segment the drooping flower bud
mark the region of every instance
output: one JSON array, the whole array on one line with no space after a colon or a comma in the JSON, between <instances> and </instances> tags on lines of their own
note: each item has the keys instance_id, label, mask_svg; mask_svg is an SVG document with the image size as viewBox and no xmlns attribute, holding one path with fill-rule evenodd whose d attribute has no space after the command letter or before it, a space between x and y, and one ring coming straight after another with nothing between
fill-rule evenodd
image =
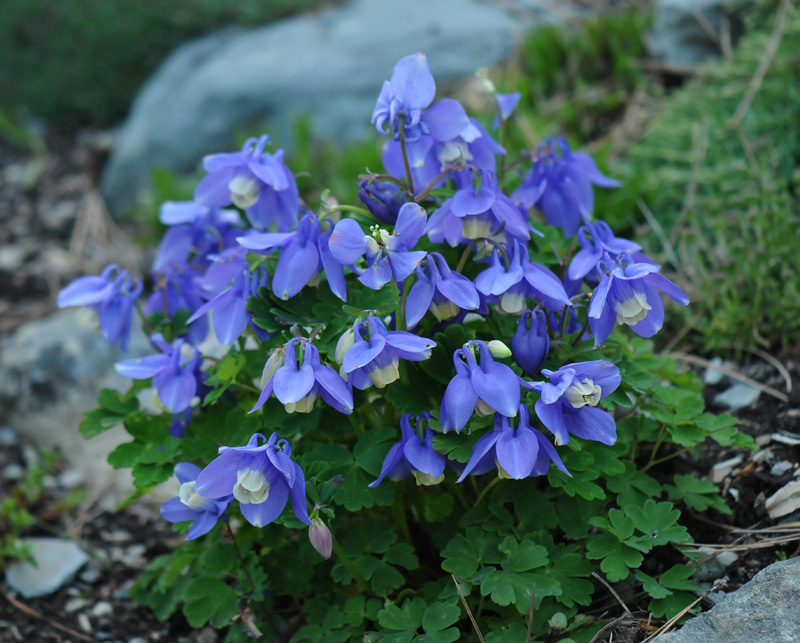
<instances>
[{"instance_id":1,"label":"drooping flower bud","mask_svg":"<svg viewBox=\"0 0 800 643\"><path fill-rule=\"evenodd\" d=\"M400 207L406 202L404 192L394 183L375 180L371 181L365 180L359 185L359 198L379 221L391 224L396 222Z\"/></svg>"},{"instance_id":2,"label":"drooping flower bud","mask_svg":"<svg viewBox=\"0 0 800 643\"><path fill-rule=\"evenodd\" d=\"M320 518L316 517L312 521L309 531L309 540L316 551L326 560L330 558L332 554L332 535L330 530Z\"/></svg>"},{"instance_id":3,"label":"drooping flower bud","mask_svg":"<svg viewBox=\"0 0 800 643\"><path fill-rule=\"evenodd\" d=\"M549 351L550 344L544 310L526 310L520 317L517 329L512 339L511 351L514 359L526 375L533 376L539 369L546 358Z\"/></svg>"},{"instance_id":4,"label":"drooping flower bud","mask_svg":"<svg viewBox=\"0 0 800 643\"><path fill-rule=\"evenodd\" d=\"M342 364L344 360L344 357L347 352L355 343L355 333L353 328L349 328L338 340L335 351L335 359L337 363Z\"/></svg>"},{"instance_id":5,"label":"drooping flower bud","mask_svg":"<svg viewBox=\"0 0 800 643\"><path fill-rule=\"evenodd\" d=\"M498 340L492 340L487 343L487 346L492 356L495 358L501 359L506 358L512 355L512 351L508 348L506 344Z\"/></svg>"},{"instance_id":6,"label":"drooping flower bud","mask_svg":"<svg viewBox=\"0 0 800 643\"><path fill-rule=\"evenodd\" d=\"M260 381L260 389L264 387L266 383L272 376L284 363L284 357L285 349L281 347L274 350L266 362Z\"/></svg>"}]
</instances>

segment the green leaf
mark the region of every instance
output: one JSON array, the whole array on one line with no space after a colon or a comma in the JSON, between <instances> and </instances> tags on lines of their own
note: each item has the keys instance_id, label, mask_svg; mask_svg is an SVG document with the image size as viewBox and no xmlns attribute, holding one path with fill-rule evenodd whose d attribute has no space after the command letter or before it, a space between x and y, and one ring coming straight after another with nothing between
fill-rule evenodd
<instances>
[{"instance_id":1,"label":"green leaf","mask_svg":"<svg viewBox=\"0 0 800 643\"><path fill-rule=\"evenodd\" d=\"M246 363L246 359L244 355L240 353L226 355L218 364L215 371L216 376L223 382L232 382L244 367Z\"/></svg>"},{"instance_id":2,"label":"green leaf","mask_svg":"<svg viewBox=\"0 0 800 643\"><path fill-rule=\"evenodd\" d=\"M476 572L480 564L478 552L473 543L462 534L457 533L450 541L441 554L443 558L442 567L445 571L449 572L460 578L468 579Z\"/></svg>"},{"instance_id":3,"label":"green leaf","mask_svg":"<svg viewBox=\"0 0 800 643\"><path fill-rule=\"evenodd\" d=\"M506 554L507 558L502 563L502 568L507 571L512 572L522 572L547 565L548 559L548 553L545 547L538 545L527 539L519 543L512 535L505 539L500 547L500 551Z\"/></svg>"},{"instance_id":4,"label":"green leaf","mask_svg":"<svg viewBox=\"0 0 800 643\"><path fill-rule=\"evenodd\" d=\"M369 474L376 477L380 474L382 464L388 449L380 446L391 440L396 441L398 437L396 429L389 427L377 427L368 430L365 434L360 437L354 448L354 456L357 464Z\"/></svg>"},{"instance_id":5,"label":"green leaf","mask_svg":"<svg viewBox=\"0 0 800 643\"><path fill-rule=\"evenodd\" d=\"M663 502L657 503L650 498L641 506L631 505L624 507L625 514L631 518L637 530L641 531L648 540L650 547L664 545L670 542L687 542L692 540L684 526L676 524L680 517L680 511L674 508L673 504L669 502Z\"/></svg>"},{"instance_id":6,"label":"green leaf","mask_svg":"<svg viewBox=\"0 0 800 643\"><path fill-rule=\"evenodd\" d=\"M371 586L373 590L377 595L382 596L402 586L405 581L403 574L394 567L383 561L379 561L371 577Z\"/></svg>"},{"instance_id":7,"label":"green leaf","mask_svg":"<svg viewBox=\"0 0 800 643\"><path fill-rule=\"evenodd\" d=\"M126 416L136 412L139 408L139 403L136 395L122 394L112 389L105 388L100 391L98 401L98 405L102 408L116 415L122 416Z\"/></svg>"},{"instance_id":8,"label":"green leaf","mask_svg":"<svg viewBox=\"0 0 800 643\"><path fill-rule=\"evenodd\" d=\"M99 407L86 413L79 427L81 434L87 439L91 438L110 429L124 422L127 417L137 412L139 407L138 400L135 395L136 388L131 389L127 394L122 394L112 389L105 388L99 393L98 403Z\"/></svg>"},{"instance_id":9,"label":"green leaf","mask_svg":"<svg viewBox=\"0 0 800 643\"><path fill-rule=\"evenodd\" d=\"M454 352L475 336L470 333L460 324L452 324L443 332L437 333L433 339L438 345L432 349L430 358L420 363L420 367L434 380L447 386L454 375L453 356Z\"/></svg>"},{"instance_id":10,"label":"green leaf","mask_svg":"<svg viewBox=\"0 0 800 643\"><path fill-rule=\"evenodd\" d=\"M551 556L552 564L545 572L558 582L561 588L561 593L556 595L556 600L570 609L577 603L586 606L591 603L591 598L594 588L592 582L585 579L591 576L592 566L576 546L572 545L567 546L559 545L556 552Z\"/></svg>"},{"instance_id":11,"label":"green leaf","mask_svg":"<svg viewBox=\"0 0 800 643\"><path fill-rule=\"evenodd\" d=\"M673 480L675 485L665 485L665 489L670 497L676 500L682 500L687 506L698 511L705 511L712 508L725 514L732 514L731 510L720 495L718 488L710 481L687 475L676 474Z\"/></svg>"},{"instance_id":12,"label":"green leaf","mask_svg":"<svg viewBox=\"0 0 800 643\"><path fill-rule=\"evenodd\" d=\"M610 582L619 582L628 577L630 568L636 568L640 566L643 560L642 554L635 549L621 542L615 536L599 536L587 542L587 558L592 559L601 559L601 569L606 575Z\"/></svg>"},{"instance_id":13,"label":"green leaf","mask_svg":"<svg viewBox=\"0 0 800 643\"><path fill-rule=\"evenodd\" d=\"M391 630L408 631L416 631L422 624L422 620L427 607L426 601L419 597L404 601L401 608L394 604L389 605L378 613L378 622L380 626Z\"/></svg>"},{"instance_id":14,"label":"green leaf","mask_svg":"<svg viewBox=\"0 0 800 643\"><path fill-rule=\"evenodd\" d=\"M419 562L412 546L405 543L398 543L389 548L384 557L385 561L394 565L398 565L410 570L416 570L419 566Z\"/></svg>"},{"instance_id":15,"label":"green leaf","mask_svg":"<svg viewBox=\"0 0 800 643\"><path fill-rule=\"evenodd\" d=\"M460 617L461 611L457 605L438 602L428 605L422 620L422 626L425 632L429 634L443 630L457 622Z\"/></svg>"},{"instance_id":16,"label":"green leaf","mask_svg":"<svg viewBox=\"0 0 800 643\"><path fill-rule=\"evenodd\" d=\"M113 468L117 469L131 467L138 461L141 455L148 447L138 442L130 442L118 445L108 456L108 462Z\"/></svg>"},{"instance_id":17,"label":"green leaf","mask_svg":"<svg viewBox=\"0 0 800 643\"><path fill-rule=\"evenodd\" d=\"M520 613L525 613L530 610L534 585L536 589L536 601L538 605L544 597L558 594L561 590L558 581L545 575L527 572L515 573L493 569L481 580L480 589L482 595L489 595L492 601L501 606L514 604Z\"/></svg>"},{"instance_id":18,"label":"green leaf","mask_svg":"<svg viewBox=\"0 0 800 643\"><path fill-rule=\"evenodd\" d=\"M195 578L187 588L184 596L185 602L183 613L192 627L199 628L209 622L216 627L223 627L229 624L231 620L238 612L238 599L235 591L219 578L203 576L204 577Z\"/></svg>"},{"instance_id":19,"label":"green leaf","mask_svg":"<svg viewBox=\"0 0 800 643\"><path fill-rule=\"evenodd\" d=\"M452 643L460 638L461 634L458 628L453 627L445 630L434 632L429 634L425 634L414 639L415 643Z\"/></svg>"},{"instance_id":20,"label":"green leaf","mask_svg":"<svg viewBox=\"0 0 800 643\"><path fill-rule=\"evenodd\" d=\"M635 573L636 578L643 582L643 589L653 598L660 599L672 595L673 592L665 587L659 584L657 580L638 569Z\"/></svg>"}]
</instances>

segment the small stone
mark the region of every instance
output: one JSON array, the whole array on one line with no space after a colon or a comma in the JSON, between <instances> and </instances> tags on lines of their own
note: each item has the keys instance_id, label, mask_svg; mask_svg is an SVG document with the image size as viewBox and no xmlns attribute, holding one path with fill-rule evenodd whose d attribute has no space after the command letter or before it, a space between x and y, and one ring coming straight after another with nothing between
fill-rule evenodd
<instances>
[{"instance_id":1,"label":"small stone","mask_svg":"<svg viewBox=\"0 0 800 643\"><path fill-rule=\"evenodd\" d=\"M73 541L55 538L22 538L21 543L29 548L38 566L22 561L14 561L9 564L6 571L6 582L16 591L26 598L45 596L54 592L70 580L75 574L89 559L88 555Z\"/></svg>"},{"instance_id":2,"label":"small stone","mask_svg":"<svg viewBox=\"0 0 800 643\"><path fill-rule=\"evenodd\" d=\"M118 587L113 593L112 598L115 600L125 600L130 598L130 590L134 584L135 580L130 579Z\"/></svg>"},{"instance_id":3,"label":"small stone","mask_svg":"<svg viewBox=\"0 0 800 643\"><path fill-rule=\"evenodd\" d=\"M136 637L129 640L128 643L147 643L149 642L145 639L141 637Z\"/></svg>"},{"instance_id":4,"label":"small stone","mask_svg":"<svg viewBox=\"0 0 800 643\"><path fill-rule=\"evenodd\" d=\"M71 469L63 472L58 479L59 483L66 489L73 489L81 485L84 480L84 476L79 470Z\"/></svg>"},{"instance_id":5,"label":"small stone","mask_svg":"<svg viewBox=\"0 0 800 643\"><path fill-rule=\"evenodd\" d=\"M771 467L770 471L770 475L777 477L781 477L782 476L793 468L794 464L790 462L786 461L781 461L776 463Z\"/></svg>"},{"instance_id":6,"label":"small stone","mask_svg":"<svg viewBox=\"0 0 800 643\"><path fill-rule=\"evenodd\" d=\"M91 560L85 569L79 576L80 580L86 583L91 584L95 583L102 575L102 564L96 560Z\"/></svg>"},{"instance_id":7,"label":"small stone","mask_svg":"<svg viewBox=\"0 0 800 643\"><path fill-rule=\"evenodd\" d=\"M704 374L703 380L706 385L712 386L718 384L724 377L724 373L714 368L707 368ZM720 357L716 357L709 361L714 366L720 366L724 363Z\"/></svg>"},{"instance_id":8,"label":"small stone","mask_svg":"<svg viewBox=\"0 0 800 643\"><path fill-rule=\"evenodd\" d=\"M12 463L5 466L0 473L3 479L11 481L19 480L23 478L25 474L23 467L16 463Z\"/></svg>"},{"instance_id":9,"label":"small stone","mask_svg":"<svg viewBox=\"0 0 800 643\"><path fill-rule=\"evenodd\" d=\"M775 452L771 449L763 449L755 453L752 457L752 461L758 464L771 461L775 459ZM771 436L758 436L761 437L767 437L766 444L771 440ZM756 439L756 440L758 444L758 439Z\"/></svg>"},{"instance_id":10,"label":"small stone","mask_svg":"<svg viewBox=\"0 0 800 643\"><path fill-rule=\"evenodd\" d=\"M800 445L800 435L792 432L786 431L781 432L772 434L771 438L774 441L791 446L795 446Z\"/></svg>"},{"instance_id":11,"label":"small stone","mask_svg":"<svg viewBox=\"0 0 800 643\"><path fill-rule=\"evenodd\" d=\"M719 406L735 410L745 408L755 403L760 396L760 391L752 386L738 381L736 384L715 396L714 403Z\"/></svg>"},{"instance_id":12,"label":"small stone","mask_svg":"<svg viewBox=\"0 0 800 643\"><path fill-rule=\"evenodd\" d=\"M92 602L87 599L83 598L76 597L68 600L65 604L64 608L66 612L71 613L75 612L84 608L88 606Z\"/></svg>"},{"instance_id":13,"label":"small stone","mask_svg":"<svg viewBox=\"0 0 800 643\"><path fill-rule=\"evenodd\" d=\"M755 443L760 447L762 447L768 444L772 441L772 434L763 434L758 436L754 438Z\"/></svg>"},{"instance_id":14,"label":"small stone","mask_svg":"<svg viewBox=\"0 0 800 643\"><path fill-rule=\"evenodd\" d=\"M703 581L713 581L723 577L728 567L734 563L740 557L734 552L728 551L724 551L702 563L699 568L694 574L694 578ZM713 553L718 550L707 547L700 547L699 551L706 553Z\"/></svg>"},{"instance_id":15,"label":"small stone","mask_svg":"<svg viewBox=\"0 0 800 643\"><path fill-rule=\"evenodd\" d=\"M738 489L734 487L730 487L728 491L734 501L738 501L740 493Z\"/></svg>"},{"instance_id":16,"label":"small stone","mask_svg":"<svg viewBox=\"0 0 800 643\"><path fill-rule=\"evenodd\" d=\"M105 601L101 601L96 603L92 609L91 613L94 617L99 618L113 614L113 607L109 602Z\"/></svg>"},{"instance_id":17,"label":"small stone","mask_svg":"<svg viewBox=\"0 0 800 643\"><path fill-rule=\"evenodd\" d=\"M12 428L8 426L0 427L0 445L5 446L12 446L16 444L18 439L16 434Z\"/></svg>"},{"instance_id":18,"label":"small stone","mask_svg":"<svg viewBox=\"0 0 800 643\"><path fill-rule=\"evenodd\" d=\"M778 518L789 514L800 509L800 481L791 481L766 500L765 507L770 518Z\"/></svg>"},{"instance_id":19,"label":"small stone","mask_svg":"<svg viewBox=\"0 0 800 643\"><path fill-rule=\"evenodd\" d=\"M88 633L92 633L92 626L90 621L87 615L83 613L80 613L77 618L79 626L84 632Z\"/></svg>"},{"instance_id":20,"label":"small stone","mask_svg":"<svg viewBox=\"0 0 800 643\"><path fill-rule=\"evenodd\" d=\"M712 481L716 484L720 484L726 477L732 473L735 467L742 463L743 457L739 455L724 461L716 464L712 467L711 476Z\"/></svg>"},{"instance_id":21,"label":"small stone","mask_svg":"<svg viewBox=\"0 0 800 643\"><path fill-rule=\"evenodd\" d=\"M146 546L141 544L137 544L129 547L119 556L118 560L126 566L132 569L141 569L147 562L144 556L146 550Z\"/></svg>"}]
</instances>

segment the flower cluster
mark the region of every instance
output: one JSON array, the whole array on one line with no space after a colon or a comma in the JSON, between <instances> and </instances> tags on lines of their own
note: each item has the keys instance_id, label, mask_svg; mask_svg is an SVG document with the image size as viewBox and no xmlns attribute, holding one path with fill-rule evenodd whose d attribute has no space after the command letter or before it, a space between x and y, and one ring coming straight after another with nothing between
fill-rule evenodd
<instances>
[{"instance_id":1,"label":"flower cluster","mask_svg":"<svg viewBox=\"0 0 800 643\"><path fill-rule=\"evenodd\" d=\"M198 458L197 442L209 437L195 432L195 418L205 419L212 404L226 405L266 434L254 433L245 446L224 446L204 469L192 462L178 462L179 495L163 504L162 515L171 522L191 521L188 540L207 534L237 500L242 517L258 528L276 521L290 502L295 518L310 526L311 543L329 557L335 542L319 513L335 517L328 505L336 480L322 480L316 452L303 441L311 435L321 442L353 441L375 427L399 427L400 438L385 454L374 452L371 488L413 476L419 486L436 486L451 472L457 482L496 470L499 477L518 480L548 473L570 475L558 450L577 438L612 445L618 439L615 418L600 404L622 384L619 369L608 359L578 361L563 347L601 347L616 325L628 325L638 336L652 337L664 323L663 293L684 306L688 299L633 242L615 235L608 223L593 220L594 188L620 185L603 174L589 155L572 150L564 138L547 140L531 153L512 193L501 161L506 152L455 98L434 101L437 88L423 53L401 58L378 96L371 123L387 137L382 156L386 174L366 175L359 186L360 205L339 206L326 198L319 214L302 201L282 151L267 153L268 136L248 140L241 151L208 156L193 201L164 203L160 219L168 227L150 273L154 289L140 309L154 353L117 363L119 373L149 383L172 418L171 443L157 446L170 455L185 442L191 459ZM59 306L86 306L96 311L104 337L125 349L143 282L113 264L97 276L79 278L60 293ZM575 242L550 262L534 223L536 211ZM509 119L521 95L496 93L497 125ZM220 359L200 349L212 330L225 355ZM309 473L315 505L309 514L303 463ZM225 444L228 422L213 439Z\"/></svg>"}]
</instances>

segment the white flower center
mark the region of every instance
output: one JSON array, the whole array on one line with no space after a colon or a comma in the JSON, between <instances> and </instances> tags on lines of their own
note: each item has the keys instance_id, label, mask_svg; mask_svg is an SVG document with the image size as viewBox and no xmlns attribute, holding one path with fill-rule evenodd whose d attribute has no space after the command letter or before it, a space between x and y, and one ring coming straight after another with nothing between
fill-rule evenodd
<instances>
[{"instance_id":1,"label":"white flower center","mask_svg":"<svg viewBox=\"0 0 800 643\"><path fill-rule=\"evenodd\" d=\"M460 309L455 303L446 300L439 303L432 303L429 308L429 309L439 321L442 321L454 317L458 314Z\"/></svg>"},{"instance_id":2,"label":"white flower center","mask_svg":"<svg viewBox=\"0 0 800 643\"><path fill-rule=\"evenodd\" d=\"M500 310L507 314L519 314L525 309L525 294L522 292L507 292L499 297Z\"/></svg>"},{"instance_id":3,"label":"white flower center","mask_svg":"<svg viewBox=\"0 0 800 643\"><path fill-rule=\"evenodd\" d=\"M270 491L270 486L265 477L260 471L248 468L249 469L240 470L237 475L237 481L233 489L233 496L242 504L260 504L264 502L268 499Z\"/></svg>"},{"instance_id":4,"label":"white flower center","mask_svg":"<svg viewBox=\"0 0 800 643\"><path fill-rule=\"evenodd\" d=\"M440 170L443 171L457 162L461 161L468 162L472 160L473 156L469 150L469 146L466 142L458 141L448 141L442 145L437 153L437 157L440 163Z\"/></svg>"},{"instance_id":5,"label":"white flower center","mask_svg":"<svg viewBox=\"0 0 800 643\"><path fill-rule=\"evenodd\" d=\"M400 378L398 364L398 360L393 360L391 363L384 367L380 368L374 368L366 373L375 386L380 389Z\"/></svg>"},{"instance_id":6,"label":"white flower center","mask_svg":"<svg viewBox=\"0 0 800 643\"><path fill-rule=\"evenodd\" d=\"M491 415L495 413L495 409L490 406L483 400L480 397L477 402L475 408L475 412L477 416L483 417Z\"/></svg>"},{"instance_id":7,"label":"white flower center","mask_svg":"<svg viewBox=\"0 0 800 643\"><path fill-rule=\"evenodd\" d=\"M614 309L617 314L617 324L621 325L625 324L634 325L645 318L648 312L651 308L647 301L645 293L635 293L634 296L622 302L619 302L614 305Z\"/></svg>"},{"instance_id":8,"label":"white flower center","mask_svg":"<svg viewBox=\"0 0 800 643\"><path fill-rule=\"evenodd\" d=\"M413 469L412 473L418 486L433 486L438 484L442 482L444 478L444 472L439 476L435 477L430 474L421 472Z\"/></svg>"},{"instance_id":9,"label":"white flower center","mask_svg":"<svg viewBox=\"0 0 800 643\"><path fill-rule=\"evenodd\" d=\"M231 200L233 204L242 209L247 209L256 203L260 197L261 191L259 183L249 176L236 175L228 184L231 194Z\"/></svg>"},{"instance_id":10,"label":"white flower center","mask_svg":"<svg viewBox=\"0 0 800 643\"><path fill-rule=\"evenodd\" d=\"M286 403L284 406L287 413L310 413L313 409L314 403L317 397L317 392L312 392L304 397L300 400L294 403Z\"/></svg>"},{"instance_id":11,"label":"white flower center","mask_svg":"<svg viewBox=\"0 0 800 643\"><path fill-rule=\"evenodd\" d=\"M587 405L594 407L598 405L602 393L601 388L593 383L593 381L587 378L580 382L574 383L566 390L565 396L571 405L577 409Z\"/></svg>"},{"instance_id":12,"label":"white flower center","mask_svg":"<svg viewBox=\"0 0 800 643\"><path fill-rule=\"evenodd\" d=\"M193 509L198 509L204 506L206 499L195 491L196 481L188 481L180 486L178 497L183 504Z\"/></svg>"},{"instance_id":13,"label":"white flower center","mask_svg":"<svg viewBox=\"0 0 800 643\"><path fill-rule=\"evenodd\" d=\"M489 219L473 215L463 217L462 222L462 234L466 239L491 238L492 223Z\"/></svg>"}]
</instances>

